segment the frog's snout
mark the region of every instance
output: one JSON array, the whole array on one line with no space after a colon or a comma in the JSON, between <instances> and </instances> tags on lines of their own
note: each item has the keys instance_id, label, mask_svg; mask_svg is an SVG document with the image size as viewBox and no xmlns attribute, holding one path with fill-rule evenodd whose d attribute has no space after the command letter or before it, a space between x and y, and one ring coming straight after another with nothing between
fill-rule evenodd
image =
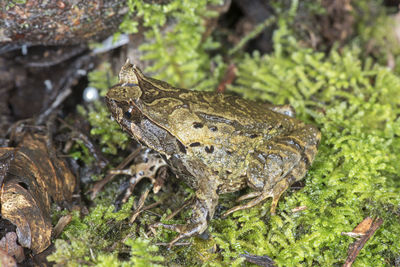
<instances>
[{"instance_id":1,"label":"frog's snout","mask_svg":"<svg viewBox=\"0 0 400 267\"><path fill-rule=\"evenodd\" d=\"M112 117L118 122L120 122L122 120L123 114L122 109L117 105L116 101L115 101L111 99L106 96L106 103L108 107L108 108L112 114Z\"/></svg>"}]
</instances>

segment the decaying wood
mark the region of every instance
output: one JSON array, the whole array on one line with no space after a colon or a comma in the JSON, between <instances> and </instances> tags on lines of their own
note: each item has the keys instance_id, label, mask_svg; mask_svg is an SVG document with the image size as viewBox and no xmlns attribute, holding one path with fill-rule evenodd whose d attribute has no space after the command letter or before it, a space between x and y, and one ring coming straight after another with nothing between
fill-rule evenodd
<instances>
[{"instance_id":1,"label":"decaying wood","mask_svg":"<svg viewBox=\"0 0 400 267\"><path fill-rule=\"evenodd\" d=\"M0 1L0 43L19 45L19 44L42 45L64 45L84 43L90 40L100 40L105 38L115 31L118 27L124 15L128 10L122 1L111 0L95 1L64 1L66 0L52 1L25 0L18 3L12 3L12 1Z\"/></svg>"}]
</instances>

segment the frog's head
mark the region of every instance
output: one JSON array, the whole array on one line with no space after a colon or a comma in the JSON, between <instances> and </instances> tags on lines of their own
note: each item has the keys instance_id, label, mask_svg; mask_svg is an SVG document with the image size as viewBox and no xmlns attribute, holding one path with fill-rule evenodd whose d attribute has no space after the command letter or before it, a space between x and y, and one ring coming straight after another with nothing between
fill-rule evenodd
<instances>
[{"instance_id":1,"label":"frog's head","mask_svg":"<svg viewBox=\"0 0 400 267\"><path fill-rule=\"evenodd\" d=\"M113 116L117 121L117 122L126 127L128 127L128 121L123 120L125 118L124 114L129 114L132 110L132 109L140 98L142 94L142 91L139 85L139 81L143 75L141 71L134 65L130 63L128 59L121 69L119 75L119 83L110 88L105 98L107 104Z\"/></svg>"},{"instance_id":2,"label":"frog's head","mask_svg":"<svg viewBox=\"0 0 400 267\"><path fill-rule=\"evenodd\" d=\"M142 91L139 85L139 81L143 75L139 68L129 62L128 58L126 62L122 67L119 74L119 83L113 86L108 92L106 96L107 101L112 100L121 102L128 101L135 101L139 99L142 94Z\"/></svg>"},{"instance_id":3,"label":"frog's head","mask_svg":"<svg viewBox=\"0 0 400 267\"><path fill-rule=\"evenodd\" d=\"M172 90L170 85L164 82L144 76L139 68L132 64L127 59L119 74L119 83L110 88L105 98L107 106L111 112L113 117L120 125L125 130L138 141L155 150L161 153L170 154L177 149L181 151L186 148L167 131L153 122L159 120L153 106L151 103L158 100L163 90ZM149 106L153 109L149 113ZM167 109L163 106L163 110Z\"/></svg>"}]
</instances>

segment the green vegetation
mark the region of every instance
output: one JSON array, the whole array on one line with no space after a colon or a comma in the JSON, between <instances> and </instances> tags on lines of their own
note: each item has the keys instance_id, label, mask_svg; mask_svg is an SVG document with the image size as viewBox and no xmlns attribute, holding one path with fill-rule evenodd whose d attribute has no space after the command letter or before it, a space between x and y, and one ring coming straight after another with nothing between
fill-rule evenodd
<instances>
[{"instance_id":1,"label":"green vegetation","mask_svg":"<svg viewBox=\"0 0 400 267\"><path fill-rule=\"evenodd\" d=\"M244 261L240 254L268 255L280 266L330 266L343 264L347 256L347 248L355 240L340 233L349 232L367 216L383 218L384 223L362 249L353 266L376 266L393 265L400 252L400 223L399 216L400 194L400 78L396 75L397 67L392 71L384 65L386 61L375 57L384 53L399 57L398 49L384 41L381 32L389 18L381 7L377 12L378 16L360 19L357 25L357 38L351 40L337 53L335 48L326 53L301 46L293 24L298 6L297 1L289 1L292 7L287 9L277 7L276 28L274 35L274 52L270 54L235 52L230 60L238 67L237 80L227 89L248 98L267 101L277 104L290 103L296 110L299 119L318 126L322 133L322 139L316 159L304 180L304 186L300 190L290 189L281 197L275 217L269 214L270 201L249 210L239 211L225 219L216 216L209 224L210 239L191 238L192 246L175 247L170 251L149 245L156 242L169 242L174 234L168 230L158 229L156 237L147 237L145 225L160 219L144 213L139 216L139 222L130 226L121 222L129 217L132 200L119 213L112 213L113 207L102 204L91 210L90 215L80 219L76 216L63 235L56 243L57 250L50 258L58 263L71 262L90 265L128 265L143 266L147 263L163 264L159 255L164 255L164 264L172 262L190 266L201 262L208 266L241 266ZM143 21L146 39L153 40L139 47L145 54L140 60L148 60L154 64L146 72L155 72L157 77L178 86L203 90L214 90L226 68L222 59L225 55L211 36L204 36L204 19L216 14L207 11L208 1L195 1L175 0L164 6L128 1L130 7ZM88 116L96 134L102 138L106 150L116 151L116 147L123 147L127 139L121 142L110 138L120 131L105 123L96 123L98 119ZM134 32L138 24L127 17L121 28L124 32ZM373 37L377 40L374 44L378 53L371 56L362 50ZM230 208L238 193L222 196L220 205ZM101 105L95 105L101 122L110 116ZM174 26L165 33L161 30L166 21L174 18ZM357 8L368 10L372 1L358 1ZM186 211L174 222L183 223L189 215ZM88 76L93 83L105 75ZM298 206L306 206L307 210L292 212ZM114 243L118 244L112 252L105 249ZM131 237L124 245L121 240L127 236ZM314 7L321 14L322 6ZM210 64L216 65L211 71ZM217 244L218 250L211 249Z\"/></svg>"},{"instance_id":2,"label":"green vegetation","mask_svg":"<svg viewBox=\"0 0 400 267\"><path fill-rule=\"evenodd\" d=\"M106 154L116 155L118 151L118 148L125 149L128 144L129 136L122 132L119 125L114 121L112 121L108 110L103 101L98 100L87 106L86 108L80 105L77 108L78 113L89 120L91 127L92 127L90 133L98 141L102 148L102 152ZM100 96L104 97L109 87L118 81L117 77L110 75L111 71L108 63L104 63L88 75L89 81L89 86L98 89ZM70 154L73 158L82 160L86 164L92 164L94 160L87 148L82 141L77 141L74 148Z\"/></svg>"},{"instance_id":3,"label":"green vegetation","mask_svg":"<svg viewBox=\"0 0 400 267\"><path fill-rule=\"evenodd\" d=\"M135 226L129 227L125 220L130 217L133 201L133 197L131 200L124 205L120 211L114 212L114 207L110 205L106 206L99 204L96 208L92 209L90 214L81 220L78 213L74 213L72 221L62 235L62 239L56 240L55 245L57 251L47 258L61 266L89 266L93 265L100 266L157 266L164 261L163 257L156 254L158 247L150 244L148 240L144 240L140 238L135 238ZM119 261L119 254L127 254L125 261ZM128 238L122 243L126 246L121 245L121 238ZM102 251L102 253L97 252Z\"/></svg>"}]
</instances>

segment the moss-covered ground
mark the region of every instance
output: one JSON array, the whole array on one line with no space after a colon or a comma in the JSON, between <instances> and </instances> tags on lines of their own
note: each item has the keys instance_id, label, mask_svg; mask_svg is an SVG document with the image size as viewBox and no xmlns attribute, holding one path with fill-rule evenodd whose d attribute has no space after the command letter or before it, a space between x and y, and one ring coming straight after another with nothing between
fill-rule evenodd
<instances>
[{"instance_id":1,"label":"moss-covered ground","mask_svg":"<svg viewBox=\"0 0 400 267\"><path fill-rule=\"evenodd\" d=\"M169 249L154 244L170 241L174 233L160 228L154 237L145 226L161 219L144 212L132 226L128 224L133 198L116 214L112 205L118 182L109 185L97 200L97 204L86 217L81 218L76 214L60 239L55 241L57 251L49 258L60 264L98 266L202 265L209 266L246 266L239 254L266 255L272 258L278 266L336 266L345 263L348 247L355 239L340 234L351 230L367 216L382 218L384 222L360 252L353 266L390 266L400 261L400 85L399 72L386 66L386 57L389 53L397 63L399 49L385 41L382 32L390 32L390 19L383 7L376 17L358 19L357 34L343 46L320 51L302 46L293 23L298 11L298 1L290 1L287 10L277 4L273 40L274 50L271 54L245 53L239 49L230 54L211 35L204 38L204 19L214 15L206 6L219 1L196 1L175 0L164 6L127 1L131 11L142 17L146 38L153 41L139 47L145 55L139 60L147 60L153 63L146 72L154 73L156 77L178 86L198 90L215 90L228 66L226 58L237 66L237 80L226 89L246 98L267 101L276 104L292 104L301 120L317 125L323 134L316 159L301 184L288 190L281 199L275 217L269 214L270 201L251 209L237 212L225 219L215 216L209 227L210 239L191 238L191 246L180 246ZM120 133L118 125L111 121L104 105L100 103L87 115L93 127L93 132L104 146L104 153L115 154L130 141ZM105 92L108 85L101 80L108 68L103 68L90 75L90 81ZM221 209L232 207L238 193L222 196L220 203ZM124 32L136 32L137 23L127 17L120 29ZM167 33L162 33L161 28L172 17L175 21L173 29ZM375 40L375 54L366 54L365 49L368 40ZM368 10L372 1L358 1L354 9ZM188 216L187 210L173 221L183 223ZM293 208L305 206L305 210L293 212ZM149 202L158 200L158 196L152 196ZM182 191L191 191L182 184Z\"/></svg>"}]
</instances>

